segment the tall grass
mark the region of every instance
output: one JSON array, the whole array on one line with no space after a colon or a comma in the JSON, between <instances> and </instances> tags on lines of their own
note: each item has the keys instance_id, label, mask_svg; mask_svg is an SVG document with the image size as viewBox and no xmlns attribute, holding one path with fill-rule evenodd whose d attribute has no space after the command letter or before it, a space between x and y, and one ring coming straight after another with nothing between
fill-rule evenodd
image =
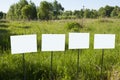
<instances>
[{"instance_id":1,"label":"tall grass","mask_svg":"<svg viewBox=\"0 0 120 80\"><path fill-rule=\"evenodd\" d=\"M86 50L81 50L80 57L79 74L78 78L76 74L77 66L77 50L68 50L67 45L68 47L68 35L69 31L66 26L68 23L72 22L76 22L80 24L83 22L80 20L69 20L49 21L29 21L31 22L25 21L11 21L3 23L4 22L0 22L0 36L4 36L4 37L0 39L1 42L0 47L1 45L0 55L1 53L0 60L0 80L22 80L23 78L22 54L15 55L11 55L9 39L10 35L14 35L31 34L37 34L38 50L38 52L36 53L25 54L26 72L27 80L50 80L50 52L41 52L41 35L44 34L52 34L50 33L57 34L66 34L66 48L65 52L54 52L53 59L53 76L54 80L100 80L101 76L101 58L102 50L94 50L93 48L93 44L94 34L99 33L103 33L116 34L116 48L112 50L105 50L104 57L104 63L103 67L104 73L103 80L119 80L120 72L119 74L120 68L119 70L120 62L120 55L119 51L120 47L120 37L119 39L120 33L120 20L116 19L109 19L105 20L101 19L85 19L83 28L80 28L79 32L89 32L90 34L90 48ZM116 75L118 76L116 78L115 74ZM3 46L6 45L6 47ZM118 73L115 72L117 71Z\"/></svg>"}]
</instances>

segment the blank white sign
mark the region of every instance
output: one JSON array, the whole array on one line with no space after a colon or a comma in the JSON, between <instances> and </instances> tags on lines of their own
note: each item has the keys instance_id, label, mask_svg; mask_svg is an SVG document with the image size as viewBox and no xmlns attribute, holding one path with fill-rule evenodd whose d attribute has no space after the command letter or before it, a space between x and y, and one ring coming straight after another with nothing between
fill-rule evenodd
<instances>
[{"instance_id":1,"label":"blank white sign","mask_svg":"<svg viewBox=\"0 0 120 80\"><path fill-rule=\"evenodd\" d=\"M65 34L42 34L42 51L64 51L65 49Z\"/></svg>"},{"instance_id":2,"label":"blank white sign","mask_svg":"<svg viewBox=\"0 0 120 80\"><path fill-rule=\"evenodd\" d=\"M69 33L69 49L85 49L89 48L89 33Z\"/></svg>"},{"instance_id":3,"label":"blank white sign","mask_svg":"<svg viewBox=\"0 0 120 80\"><path fill-rule=\"evenodd\" d=\"M36 34L32 34L34 35L20 35L14 36L10 36L11 44L11 53L13 54L24 53L33 52L37 52L37 45Z\"/></svg>"},{"instance_id":4,"label":"blank white sign","mask_svg":"<svg viewBox=\"0 0 120 80\"><path fill-rule=\"evenodd\" d=\"M110 49L115 48L115 34L95 34L94 37L94 49Z\"/></svg>"}]
</instances>

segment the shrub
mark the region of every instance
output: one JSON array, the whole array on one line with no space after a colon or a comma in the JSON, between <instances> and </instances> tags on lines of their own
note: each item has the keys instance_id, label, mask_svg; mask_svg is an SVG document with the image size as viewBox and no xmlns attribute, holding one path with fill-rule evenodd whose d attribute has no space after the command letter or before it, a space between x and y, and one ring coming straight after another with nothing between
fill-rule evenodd
<instances>
[{"instance_id":1,"label":"shrub","mask_svg":"<svg viewBox=\"0 0 120 80\"><path fill-rule=\"evenodd\" d=\"M84 27L80 24L76 22L71 22L67 23L67 29L70 31L74 31L72 32L76 31L74 32L79 32L81 28L82 28Z\"/></svg>"}]
</instances>

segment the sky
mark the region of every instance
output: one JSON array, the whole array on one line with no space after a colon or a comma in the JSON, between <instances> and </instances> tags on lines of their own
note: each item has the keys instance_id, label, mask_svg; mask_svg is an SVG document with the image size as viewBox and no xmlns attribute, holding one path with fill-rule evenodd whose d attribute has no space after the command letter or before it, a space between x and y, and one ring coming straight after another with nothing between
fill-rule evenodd
<instances>
[{"instance_id":1,"label":"sky","mask_svg":"<svg viewBox=\"0 0 120 80\"><path fill-rule=\"evenodd\" d=\"M117 6L115 5L120 6L120 0L57 0L60 4L61 2L61 4L65 9L66 10L73 10L71 11L75 10L79 10L83 8L83 4L85 7L85 8L94 9L98 10L100 7L103 7L107 5L113 6ZM11 5L18 2L20 0L1 0L0 3L0 11L5 12L5 13L8 12L9 9ZM53 2L55 0L32 0L36 5L37 6L39 6L40 2L43 1ZM30 0L26 0L29 1L30 1Z\"/></svg>"}]
</instances>

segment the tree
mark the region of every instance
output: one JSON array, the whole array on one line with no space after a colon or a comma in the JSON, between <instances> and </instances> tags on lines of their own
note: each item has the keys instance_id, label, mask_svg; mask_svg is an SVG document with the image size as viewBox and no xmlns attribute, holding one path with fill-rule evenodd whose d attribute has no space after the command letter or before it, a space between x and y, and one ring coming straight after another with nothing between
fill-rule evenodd
<instances>
[{"instance_id":1,"label":"tree","mask_svg":"<svg viewBox=\"0 0 120 80\"><path fill-rule=\"evenodd\" d=\"M110 17L112 10L113 12L114 7L108 6L109 5L105 6L105 10L106 14L105 15L106 17Z\"/></svg>"},{"instance_id":2,"label":"tree","mask_svg":"<svg viewBox=\"0 0 120 80\"><path fill-rule=\"evenodd\" d=\"M53 9L52 4L46 1L41 1L40 6L38 9L38 14L37 14L39 19L44 20L48 20L52 18L52 11Z\"/></svg>"},{"instance_id":3,"label":"tree","mask_svg":"<svg viewBox=\"0 0 120 80\"><path fill-rule=\"evenodd\" d=\"M3 13L3 15L2 19L6 19L6 13Z\"/></svg>"},{"instance_id":4,"label":"tree","mask_svg":"<svg viewBox=\"0 0 120 80\"><path fill-rule=\"evenodd\" d=\"M111 13L111 17L118 17L118 16L120 12L120 8L117 6L116 5Z\"/></svg>"},{"instance_id":5,"label":"tree","mask_svg":"<svg viewBox=\"0 0 120 80\"><path fill-rule=\"evenodd\" d=\"M81 19L82 18L84 17L84 11L85 10L81 9L79 14Z\"/></svg>"},{"instance_id":6,"label":"tree","mask_svg":"<svg viewBox=\"0 0 120 80\"><path fill-rule=\"evenodd\" d=\"M91 16L91 14L90 9L86 9L84 12L84 17L86 18L90 18Z\"/></svg>"},{"instance_id":7,"label":"tree","mask_svg":"<svg viewBox=\"0 0 120 80\"><path fill-rule=\"evenodd\" d=\"M15 20L18 19L16 20L27 19L37 19L37 13L35 4L34 4L31 0L29 4L27 1L28 0L21 0L17 3L12 5L9 10L7 14L7 18L14 20L15 18Z\"/></svg>"},{"instance_id":8,"label":"tree","mask_svg":"<svg viewBox=\"0 0 120 80\"><path fill-rule=\"evenodd\" d=\"M31 16L31 5L27 5L23 7L22 10L22 15L24 19L26 19L30 20Z\"/></svg>"},{"instance_id":9,"label":"tree","mask_svg":"<svg viewBox=\"0 0 120 80\"><path fill-rule=\"evenodd\" d=\"M21 0L17 3L12 5L11 6L7 14L7 19L16 20L29 19L33 19L31 20L36 19L38 19L36 18L43 20L45 20L54 19L52 18L57 19L59 14L60 16L61 14L64 9L61 5L61 4L56 1L56 0L52 3L45 1L41 1L40 5L36 10L36 7L34 3L30 0L29 4L27 1L28 0Z\"/></svg>"},{"instance_id":10,"label":"tree","mask_svg":"<svg viewBox=\"0 0 120 80\"><path fill-rule=\"evenodd\" d=\"M59 1L54 0L53 5L52 3L53 7L53 16L55 16L55 19L58 19L58 15L60 15L61 11L64 11L64 9L60 3L57 2Z\"/></svg>"},{"instance_id":11,"label":"tree","mask_svg":"<svg viewBox=\"0 0 120 80\"><path fill-rule=\"evenodd\" d=\"M76 18L81 18L83 16L80 15L80 11L79 10L75 10L73 14L73 16L74 14Z\"/></svg>"},{"instance_id":12,"label":"tree","mask_svg":"<svg viewBox=\"0 0 120 80\"><path fill-rule=\"evenodd\" d=\"M7 19L9 19L14 20L15 18L15 4L14 4L12 5L11 5L9 10L7 14Z\"/></svg>"},{"instance_id":13,"label":"tree","mask_svg":"<svg viewBox=\"0 0 120 80\"><path fill-rule=\"evenodd\" d=\"M28 2L25 0L20 0L18 3L11 5L9 10L7 14L7 18L13 20L15 20L18 19L16 20L21 19L23 18L22 13L21 11L24 6L28 5Z\"/></svg>"},{"instance_id":14,"label":"tree","mask_svg":"<svg viewBox=\"0 0 120 80\"><path fill-rule=\"evenodd\" d=\"M20 5L20 9L22 9L25 5L29 5L28 4L27 0L21 0L17 3Z\"/></svg>"},{"instance_id":15,"label":"tree","mask_svg":"<svg viewBox=\"0 0 120 80\"><path fill-rule=\"evenodd\" d=\"M68 16L72 16L73 12L71 11L65 11L63 15Z\"/></svg>"},{"instance_id":16,"label":"tree","mask_svg":"<svg viewBox=\"0 0 120 80\"><path fill-rule=\"evenodd\" d=\"M0 19L4 18L3 17L3 12L0 12Z\"/></svg>"},{"instance_id":17,"label":"tree","mask_svg":"<svg viewBox=\"0 0 120 80\"><path fill-rule=\"evenodd\" d=\"M64 11L66 12L62 12L61 17L61 19L71 19L73 14L73 12L71 11Z\"/></svg>"},{"instance_id":18,"label":"tree","mask_svg":"<svg viewBox=\"0 0 120 80\"><path fill-rule=\"evenodd\" d=\"M90 18L97 18L98 16L98 12L95 10L91 10L90 13Z\"/></svg>"},{"instance_id":19,"label":"tree","mask_svg":"<svg viewBox=\"0 0 120 80\"><path fill-rule=\"evenodd\" d=\"M19 3L16 3L14 6L14 11L15 19L19 19L20 20L22 18L21 13L21 11Z\"/></svg>"},{"instance_id":20,"label":"tree","mask_svg":"<svg viewBox=\"0 0 120 80\"><path fill-rule=\"evenodd\" d=\"M37 18L37 15L36 8L33 2L30 1L30 4L23 7L22 10L22 15L24 19L28 19L28 20L32 19L32 20Z\"/></svg>"},{"instance_id":21,"label":"tree","mask_svg":"<svg viewBox=\"0 0 120 80\"><path fill-rule=\"evenodd\" d=\"M16 8L16 10L15 10L17 14L16 15L18 16L18 19L23 19L23 16L22 16L22 9L24 6L28 5L28 3L27 0L21 0L17 3L18 6ZM17 8L18 7L18 8Z\"/></svg>"},{"instance_id":22,"label":"tree","mask_svg":"<svg viewBox=\"0 0 120 80\"><path fill-rule=\"evenodd\" d=\"M35 4L31 1L30 0L31 10L31 19L37 19L37 12Z\"/></svg>"},{"instance_id":23,"label":"tree","mask_svg":"<svg viewBox=\"0 0 120 80\"><path fill-rule=\"evenodd\" d=\"M106 12L104 8L102 7L101 7L98 12L98 13L100 17L105 17L106 16Z\"/></svg>"}]
</instances>

